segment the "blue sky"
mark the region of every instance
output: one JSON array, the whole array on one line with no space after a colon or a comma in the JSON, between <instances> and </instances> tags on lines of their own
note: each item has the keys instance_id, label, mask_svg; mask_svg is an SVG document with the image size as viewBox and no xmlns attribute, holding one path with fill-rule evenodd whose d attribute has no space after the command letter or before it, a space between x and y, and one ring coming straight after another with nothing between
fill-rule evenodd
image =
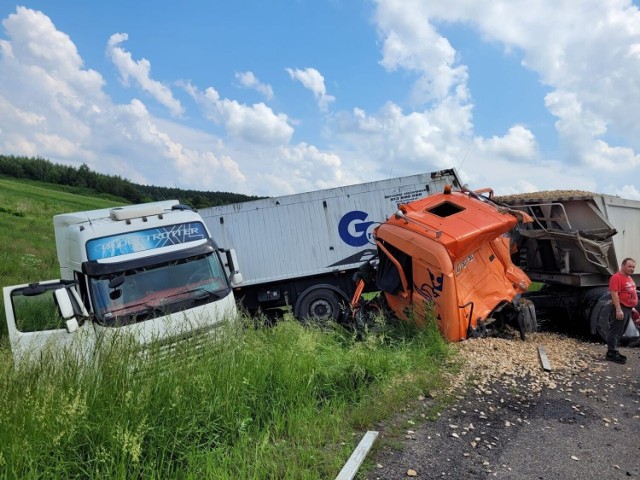
<instances>
[{"instance_id":1,"label":"blue sky","mask_svg":"<svg viewBox=\"0 0 640 480\"><path fill-rule=\"evenodd\" d=\"M276 196L455 167L471 188L492 187L497 194L556 189L581 189L640 199L637 175L640 171L640 13L636 0L494 0L490 2L419 0L381 0L177 1L98 2L59 0L0 4L0 153L34 156L128 178L135 182L192 189Z\"/></svg>"}]
</instances>

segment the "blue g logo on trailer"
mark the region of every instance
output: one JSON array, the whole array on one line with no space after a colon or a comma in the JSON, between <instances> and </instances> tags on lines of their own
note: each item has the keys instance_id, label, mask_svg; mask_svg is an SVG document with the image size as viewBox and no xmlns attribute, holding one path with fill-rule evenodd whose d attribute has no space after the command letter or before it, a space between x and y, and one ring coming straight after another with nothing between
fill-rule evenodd
<instances>
[{"instance_id":1,"label":"blue g logo on trailer","mask_svg":"<svg viewBox=\"0 0 640 480\"><path fill-rule=\"evenodd\" d=\"M372 243L367 233L370 227L374 222L370 221L366 221L368 214L363 211L355 210L346 213L340 220L338 227L338 231L341 239L347 244L354 247L361 247L367 245L368 243Z\"/></svg>"}]
</instances>

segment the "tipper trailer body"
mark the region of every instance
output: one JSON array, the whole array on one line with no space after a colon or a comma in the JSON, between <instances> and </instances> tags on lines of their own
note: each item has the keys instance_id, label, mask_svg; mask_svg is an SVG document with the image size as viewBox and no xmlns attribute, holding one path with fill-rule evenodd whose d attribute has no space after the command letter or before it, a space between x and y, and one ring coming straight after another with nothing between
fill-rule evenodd
<instances>
[{"instance_id":1,"label":"tipper trailer body","mask_svg":"<svg viewBox=\"0 0 640 480\"><path fill-rule=\"evenodd\" d=\"M611 301L608 285L609 277L618 270L623 259L627 257L638 259L640 243L640 202L609 195L573 190L560 191L548 191L496 197L498 201L533 216L534 222L521 226L513 237L513 261L525 271L532 280L544 284L542 290L526 294L535 304L540 318L552 318L561 314L568 317L572 323L586 323L591 333L606 338L608 328ZM638 336L638 331L630 321L625 334L626 339ZM633 276L636 285L640 285L640 272Z\"/></svg>"}]
</instances>

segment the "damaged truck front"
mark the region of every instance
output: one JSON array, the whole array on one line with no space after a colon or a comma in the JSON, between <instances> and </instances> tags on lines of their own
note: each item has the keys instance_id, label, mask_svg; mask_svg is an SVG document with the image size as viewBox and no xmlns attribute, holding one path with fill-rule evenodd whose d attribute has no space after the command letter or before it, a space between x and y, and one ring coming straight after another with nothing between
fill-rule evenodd
<instances>
[{"instance_id":1,"label":"damaged truck front","mask_svg":"<svg viewBox=\"0 0 640 480\"><path fill-rule=\"evenodd\" d=\"M72 350L84 358L92 356L100 342L126 333L142 347L158 341L169 351L175 342L187 335L211 338L227 320L236 317L236 306L231 287L241 281L233 250L221 250L210 235L202 219L196 212L175 200L57 215L53 219L61 279L4 287L3 292L9 339L16 363L28 358L38 360L47 351L55 354Z\"/></svg>"},{"instance_id":2,"label":"damaged truck front","mask_svg":"<svg viewBox=\"0 0 640 480\"><path fill-rule=\"evenodd\" d=\"M522 338L537 328L535 309L532 302L522 299L521 295L531 285L528 276L511 262L509 232L519 223L532 221L526 213L498 206L492 200L492 191L488 189L475 192L464 189L453 191L451 187L445 187L444 192L402 205L397 212L373 231L378 254L377 262L370 262L363 267L358 289L352 303L356 323L366 322L371 311L379 307L379 301L398 318L423 323L431 311L443 336L450 341L459 341L467 338L489 335L510 324L518 329ZM364 302L359 294L375 275L376 288L383 294L372 301ZM373 264L375 272L367 271Z\"/></svg>"}]
</instances>

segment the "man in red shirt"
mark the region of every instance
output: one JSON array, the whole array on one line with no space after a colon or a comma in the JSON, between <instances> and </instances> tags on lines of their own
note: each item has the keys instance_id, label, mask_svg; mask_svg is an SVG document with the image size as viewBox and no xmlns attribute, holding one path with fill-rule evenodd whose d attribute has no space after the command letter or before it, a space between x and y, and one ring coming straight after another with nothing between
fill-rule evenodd
<instances>
[{"instance_id":1,"label":"man in red shirt","mask_svg":"<svg viewBox=\"0 0 640 480\"><path fill-rule=\"evenodd\" d=\"M634 272L636 264L635 260L626 257L622 262L620 270L611 277L609 283L609 289L611 293L612 305L612 310L610 320L610 326L607 340L608 350L606 355L606 359L622 364L626 363L627 358L618 352L618 347L626 326L631 316L632 310L638 306L638 298L636 286L631 276Z\"/></svg>"}]
</instances>

